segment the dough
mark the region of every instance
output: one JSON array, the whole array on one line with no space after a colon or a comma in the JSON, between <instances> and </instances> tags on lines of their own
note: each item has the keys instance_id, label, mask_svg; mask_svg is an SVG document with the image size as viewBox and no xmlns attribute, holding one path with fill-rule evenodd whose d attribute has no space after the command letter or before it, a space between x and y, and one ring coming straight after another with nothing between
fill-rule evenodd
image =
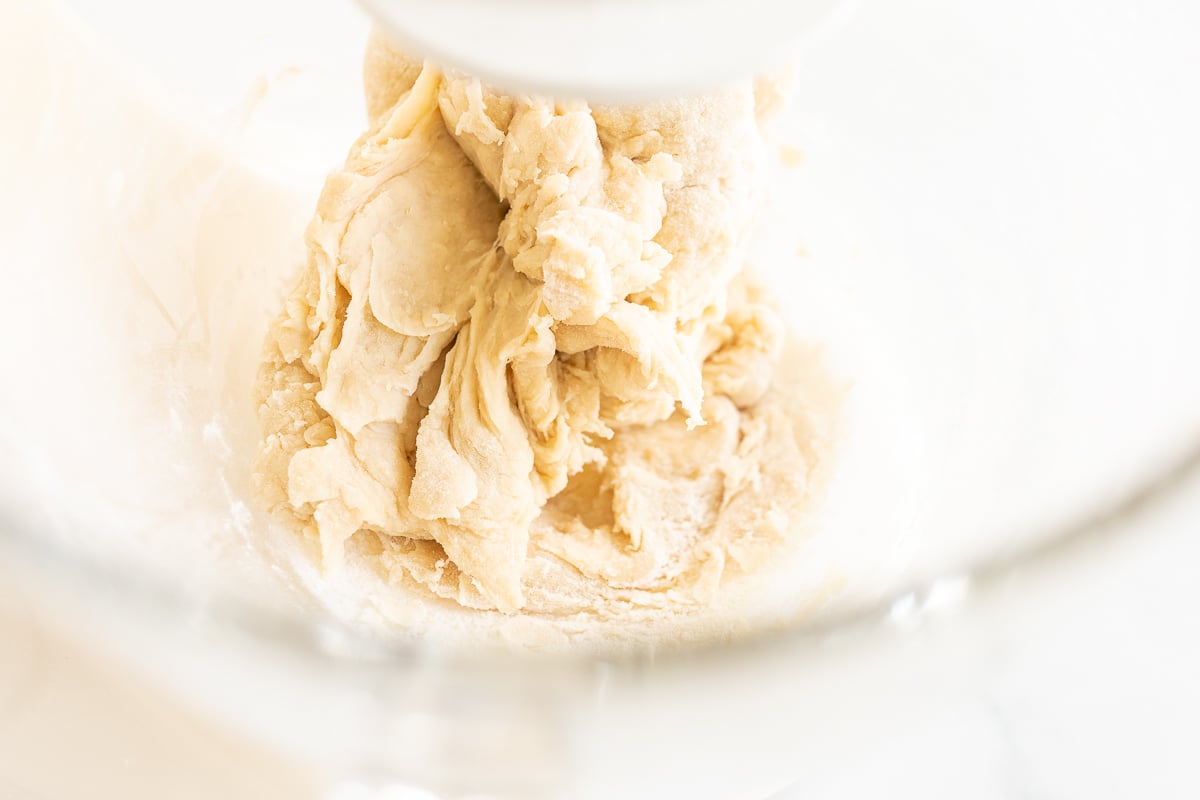
<instances>
[{"instance_id":1,"label":"dough","mask_svg":"<svg viewBox=\"0 0 1200 800\"><path fill-rule=\"evenodd\" d=\"M392 50L377 37L367 52L365 83L371 124L325 187L307 234L308 264L269 337L259 387L264 437L257 471L259 491L270 508L318 542L325 570L337 569L348 549L371 562L401 591L448 599L470 608L544 615L633 615L711 603L729 575L753 573L795 529L813 460L793 394L776 376L784 334L772 305L743 273L747 232L758 202L765 160L761 113L774 104L768 83L750 83L676 102L621 109L498 94L471 77L442 73Z\"/></svg>"}]
</instances>

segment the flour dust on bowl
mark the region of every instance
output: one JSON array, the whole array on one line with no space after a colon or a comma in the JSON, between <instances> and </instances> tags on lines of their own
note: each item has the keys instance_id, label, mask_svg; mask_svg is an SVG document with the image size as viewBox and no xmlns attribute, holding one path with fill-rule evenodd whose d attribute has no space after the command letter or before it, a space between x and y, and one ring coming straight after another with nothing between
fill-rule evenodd
<instances>
[{"instance_id":1,"label":"flour dust on bowl","mask_svg":"<svg viewBox=\"0 0 1200 800\"><path fill-rule=\"evenodd\" d=\"M812 43L791 72L636 108L511 96L374 39L356 7L212 3L201 18L147 4L29 3L5 11L5 102L3 224L13 304L0 321L7 378L0 400L0 505L14 573L111 640L114 650L207 708L337 773L458 793L638 795L669 783L706 798L769 791L787 782L807 722L834 711L836 670L883 693L886 680L856 668L853 653L795 635L876 605L924 578L963 573L1022 551L1140 490L1185 454L1200 435L1198 285L1196 113L1182 98L1200 71L1182 35L1198 12L1163 2L1126 26L1117 4L969 10L931 0L896 9L864 5ZM667 741L698 754L743 753L682 773L664 754Z\"/></svg>"}]
</instances>

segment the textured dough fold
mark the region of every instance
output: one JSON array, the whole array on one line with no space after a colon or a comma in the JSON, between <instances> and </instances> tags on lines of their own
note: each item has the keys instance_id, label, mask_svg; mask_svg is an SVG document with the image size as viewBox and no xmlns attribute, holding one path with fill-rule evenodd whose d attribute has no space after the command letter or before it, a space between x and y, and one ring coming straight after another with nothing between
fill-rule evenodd
<instances>
[{"instance_id":1,"label":"textured dough fold","mask_svg":"<svg viewBox=\"0 0 1200 800\"><path fill-rule=\"evenodd\" d=\"M752 571L793 528L811 465L791 399L775 380L783 335L778 317L741 270L765 161L760 120L762 97L751 83L703 96L642 107L598 107L496 93L469 76L441 74L372 39L365 64L366 95L371 125L327 183L307 235L309 261L269 338L259 386L263 440L257 480L270 507L317 538L327 568L335 568L352 536L373 538L372 558L398 585L474 608L549 614L621 614L712 601L725 574Z\"/></svg>"}]
</instances>

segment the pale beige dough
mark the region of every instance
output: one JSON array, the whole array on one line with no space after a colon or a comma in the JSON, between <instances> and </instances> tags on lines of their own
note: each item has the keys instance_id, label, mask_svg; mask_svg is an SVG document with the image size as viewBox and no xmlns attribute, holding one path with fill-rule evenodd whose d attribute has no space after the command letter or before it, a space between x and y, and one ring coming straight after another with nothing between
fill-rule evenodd
<instances>
[{"instance_id":1,"label":"pale beige dough","mask_svg":"<svg viewBox=\"0 0 1200 800\"><path fill-rule=\"evenodd\" d=\"M258 468L259 491L271 509L318 541L326 569L336 569L350 540L399 590L446 598L471 608L545 615L622 615L710 603L728 576L753 572L793 533L816 455L805 439L800 402L776 375L784 335L777 314L743 273L747 230L756 207L765 163L760 114L774 103L762 82L659 105L615 109L498 94L465 76L441 74L373 40L366 61L366 93L371 125L326 185L307 235L309 261L270 336L259 386L264 436Z\"/></svg>"}]
</instances>

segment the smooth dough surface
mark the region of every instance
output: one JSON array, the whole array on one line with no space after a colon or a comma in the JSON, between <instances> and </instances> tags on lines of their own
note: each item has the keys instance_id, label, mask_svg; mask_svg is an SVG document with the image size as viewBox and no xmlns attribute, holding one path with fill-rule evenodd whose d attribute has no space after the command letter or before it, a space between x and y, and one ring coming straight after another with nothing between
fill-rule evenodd
<instances>
[{"instance_id":1,"label":"smooth dough surface","mask_svg":"<svg viewBox=\"0 0 1200 800\"><path fill-rule=\"evenodd\" d=\"M814 462L793 394L776 376L785 332L762 290L743 274L746 235L759 198L765 161L761 116L773 101L760 81L670 103L620 109L497 94L473 79L419 64L375 39L366 58L365 87L371 124L325 187L307 234L308 264L269 337L259 387L263 436L256 479L266 504L317 543L325 570L337 569L347 552L368 560L397 590L507 613L614 618L711 603L729 576L754 572L792 532Z\"/></svg>"}]
</instances>

